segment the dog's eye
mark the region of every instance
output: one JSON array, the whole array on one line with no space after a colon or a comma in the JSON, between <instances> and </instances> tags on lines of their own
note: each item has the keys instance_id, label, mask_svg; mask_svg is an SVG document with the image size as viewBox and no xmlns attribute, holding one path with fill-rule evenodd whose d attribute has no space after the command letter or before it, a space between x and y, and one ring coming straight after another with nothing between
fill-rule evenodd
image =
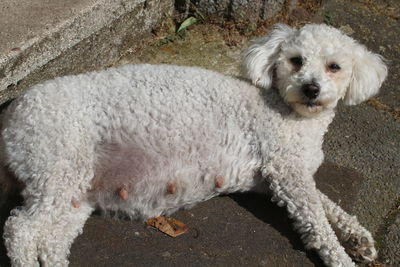
<instances>
[{"instance_id":1,"label":"dog's eye","mask_svg":"<svg viewBox=\"0 0 400 267\"><path fill-rule=\"evenodd\" d=\"M338 64L334 63L332 63L328 65L329 70L332 72L336 72L340 70L341 68Z\"/></svg>"},{"instance_id":2,"label":"dog's eye","mask_svg":"<svg viewBox=\"0 0 400 267\"><path fill-rule=\"evenodd\" d=\"M303 59L300 57L292 57L291 59L290 57L290 62L296 67L301 67L303 64Z\"/></svg>"}]
</instances>

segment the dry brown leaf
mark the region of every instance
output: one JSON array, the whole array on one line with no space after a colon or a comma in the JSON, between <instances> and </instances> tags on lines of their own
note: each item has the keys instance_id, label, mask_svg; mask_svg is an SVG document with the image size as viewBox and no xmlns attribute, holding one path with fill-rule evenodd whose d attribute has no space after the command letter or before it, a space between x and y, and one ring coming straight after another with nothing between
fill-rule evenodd
<instances>
[{"instance_id":1,"label":"dry brown leaf","mask_svg":"<svg viewBox=\"0 0 400 267\"><path fill-rule=\"evenodd\" d=\"M188 227L183 223L179 221L172 218L168 218L164 216L159 216L159 217L147 219L146 224L148 225L156 228L160 231L172 237L176 237L187 232L188 231Z\"/></svg>"},{"instance_id":2,"label":"dry brown leaf","mask_svg":"<svg viewBox=\"0 0 400 267\"><path fill-rule=\"evenodd\" d=\"M400 119L400 109L394 109L385 104L374 98L372 98L367 101L367 104L371 106L377 110L379 110L387 112L393 115L395 118Z\"/></svg>"},{"instance_id":3,"label":"dry brown leaf","mask_svg":"<svg viewBox=\"0 0 400 267\"><path fill-rule=\"evenodd\" d=\"M390 107L385 104L374 98L372 98L367 101L367 104L373 107L378 110L386 111L390 111L391 109Z\"/></svg>"}]
</instances>

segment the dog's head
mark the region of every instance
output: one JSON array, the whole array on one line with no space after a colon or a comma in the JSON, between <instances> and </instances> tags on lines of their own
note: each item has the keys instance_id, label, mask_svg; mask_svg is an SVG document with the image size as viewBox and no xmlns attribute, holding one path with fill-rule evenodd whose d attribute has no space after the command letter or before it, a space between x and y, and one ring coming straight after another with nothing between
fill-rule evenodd
<instances>
[{"instance_id":1,"label":"dog's head","mask_svg":"<svg viewBox=\"0 0 400 267\"><path fill-rule=\"evenodd\" d=\"M242 71L245 77L250 79L256 85L268 89L274 85L278 88L283 99L295 111L304 116L311 116L335 107L339 99L343 99L346 104L353 105L361 102L376 94L387 75L387 68L383 61L381 56L370 52L363 46L334 28L326 25L307 25L299 29L295 29L279 23L268 36L256 40L254 44L243 52Z\"/></svg>"}]
</instances>

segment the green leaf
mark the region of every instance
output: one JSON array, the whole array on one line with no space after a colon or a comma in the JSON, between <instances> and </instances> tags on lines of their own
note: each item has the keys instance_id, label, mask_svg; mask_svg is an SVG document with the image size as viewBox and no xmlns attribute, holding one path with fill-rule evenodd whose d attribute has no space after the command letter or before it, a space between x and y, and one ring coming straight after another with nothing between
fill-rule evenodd
<instances>
[{"instance_id":1,"label":"green leaf","mask_svg":"<svg viewBox=\"0 0 400 267\"><path fill-rule=\"evenodd\" d=\"M335 15L331 13L326 13L325 12L324 17L328 19L335 18Z\"/></svg>"},{"instance_id":2,"label":"green leaf","mask_svg":"<svg viewBox=\"0 0 400 267\"><path fill-rule=\"evenodd\" d=\"M193 25L197 22L197 19L194 17L190 17L188 18L184 21L182 23L177 31L177 33L178 33L185 30L189 27Z\"/></svg>"}]
</instances>

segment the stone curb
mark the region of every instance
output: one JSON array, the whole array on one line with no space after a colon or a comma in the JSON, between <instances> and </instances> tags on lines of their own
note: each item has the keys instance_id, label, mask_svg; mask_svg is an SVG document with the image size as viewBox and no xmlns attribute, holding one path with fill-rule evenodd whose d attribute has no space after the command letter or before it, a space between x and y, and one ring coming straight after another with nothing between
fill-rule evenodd
<instances>
[{"instance_id":1,"label":"stone curb","mask_svg":"<svg viewBox=\"0 0 400 267\"><path fill-rule=\"evenodd\" d=\"M76 15L65 20L39 35L20 43L21 44L0 56L0 104L5 102L18 95L21 89L16 88L18 82L58 57L87 38L95 34L104 28L112 25L113 23L126 14L134 12L134 19L140 20L140 26L139 33L144 34L150 32L151 28L157 24L164 14L169 16L173 11L173 1L137 0L120 0L116 1L108 0L98 0L91 5L80 12ZM141 37L138 33L136 37Z\"/></svg>"}]
</instances>

